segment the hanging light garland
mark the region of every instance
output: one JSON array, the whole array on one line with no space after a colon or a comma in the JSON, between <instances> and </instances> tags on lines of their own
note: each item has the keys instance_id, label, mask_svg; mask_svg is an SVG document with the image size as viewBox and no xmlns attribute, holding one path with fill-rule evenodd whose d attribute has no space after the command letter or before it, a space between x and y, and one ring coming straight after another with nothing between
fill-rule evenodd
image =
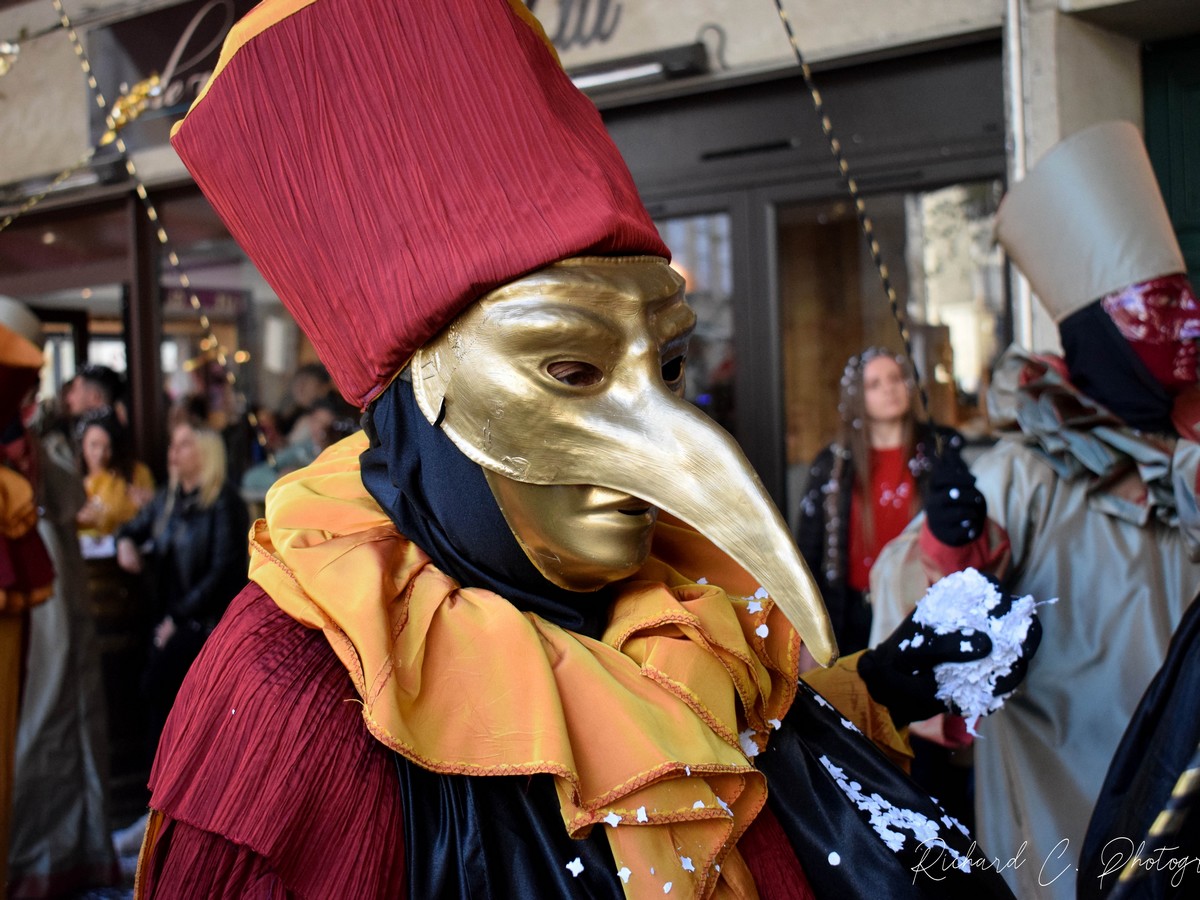
<instances>
[{"instance_id":1,"label":"hanging light garland","mask_svg":"<svg viewBox=\"0 0 1200 900\"><path fill-rule=\"evenodd\" d=\"M223 370L225 379L240 405L246 406L245 415L268 462L274 466L274 456L263 428L254 410L247 405L237 382L237 375L227 351L220 343L200 300L162 223L157 209L120 134L122 129L137 119L161 90L159 76L155 74L136 84L109 106L98 83L82 42L60 0L51 0L61 26L70 41L97 106L105 115L106 130L95 147L88 150L73 166L61 173L45 188L0 222L0 231L31 209L73 174L88 165L99 148L112 145L120 154L127 172L173 273L184 291L204 333L199 345L205 356L215 360ZM232 362L240 364L250 361L250 352L240 348L232 356ZM16 46L6 42L0 45L0 55L4 46ZM8 68L0 68L1 76Z\"/></svg>"},{"instance_id":2,"label":"hanging light garland","mask_svg":"<svg viewBox=\"0 0 1200 900\"><path fill-rule=\"evenodd\" d=\"M821 93L817 87L810 68L803 55L782 0L774 0L775 7L799 66L822 130L845 187L854 205L858 221L902 341L907 356L912 366L923 412L926 418L930 418L930 406L927 392L914 356L910 330L906 317L899 304L899 300L877 238L874 224L856 180L852 175L840 142L834 132L831 119L826 111ZM935 430L935 440L941 453L941 437Z\"/></svg>"}]
</instances>

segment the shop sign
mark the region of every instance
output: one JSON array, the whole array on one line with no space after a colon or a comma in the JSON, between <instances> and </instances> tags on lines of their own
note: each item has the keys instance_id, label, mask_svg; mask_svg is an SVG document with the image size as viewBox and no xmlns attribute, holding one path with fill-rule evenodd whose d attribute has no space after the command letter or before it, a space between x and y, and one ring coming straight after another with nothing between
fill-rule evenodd
<instances>
[{"instance_id":1,"label":"shop sign","mask_svg":"<svg viewBox=\"0 0 1200 900\"><path fill-rule=\"evenodd\" d=\"M123 139L131 151L167 143L172 124L183 116L209 80L219 58L221 46L232 25L252 9L257 0L192 0L91 28L88 34L88 54L102 94L110 104L138 83L158 73L162 88L138 119L121 130ZM560 53L608 44L621 26L624 0L526 0L526 5L537 15ZM91 106L90 136L94 145L107 129L102 109Z\"/></svg>"}]
</instances>

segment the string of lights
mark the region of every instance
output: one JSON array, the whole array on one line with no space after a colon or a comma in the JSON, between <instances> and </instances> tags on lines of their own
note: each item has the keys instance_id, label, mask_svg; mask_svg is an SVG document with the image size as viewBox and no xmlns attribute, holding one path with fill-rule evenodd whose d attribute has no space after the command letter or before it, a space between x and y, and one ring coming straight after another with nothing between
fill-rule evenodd
<instances>
[{"instance_id":1,"label":"string of lights","mask_svg":"<svg viewBox=\"0 0 1200 900\"><path fill-rule=\"evenodd\" d=\"M159 212L138 172L137 167L120 133L125 126L136 120L161 89L158 76L154 75L136 84L110 106L101 90L82 42L61 0L51 0L61 28L66 34L81 67L95 103L105 116L106 131L98 143L70 168L61 173L44 189L28 199L16 210L0 222L0 232L22 215L30 211L60 184L89 163L99 148L111 144L118 151L171 271L183 290L203 332L199 347L219 364L237 404L245 407L245 415L268 461L273 465L274 459L263 428L254 410L247 405L239 386L235 365L250 361L250 351L240 349L231 354L221 344L200 299L162 222Z\"/></svg>"},{"instance_id":2,"label":"string of lights","mask_svg":"<svg viewBox=\"0 0 1200 900\"><path fill-rule=\"evenodd\" d=\"M790 20L781 0L774 0L775 7L799 66L822 130L838 168L839 173L855 207L857 218L889 305L892 316L897 325L906 355L912 365L924 416L929 419L930 407L928 395L913 351L911 331L905 314L902 309L877 237L874 224L856 180L853 176L839 140L834 132L832 122L825 108L823 99L800 47ZM937 436L939 451L941 440Z\"/></svg>"}]
</instances>

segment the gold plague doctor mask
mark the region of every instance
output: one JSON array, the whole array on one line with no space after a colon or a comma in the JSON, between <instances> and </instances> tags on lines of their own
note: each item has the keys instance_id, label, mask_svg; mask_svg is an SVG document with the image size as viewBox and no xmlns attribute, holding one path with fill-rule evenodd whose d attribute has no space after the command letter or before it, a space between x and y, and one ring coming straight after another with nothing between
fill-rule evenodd
<instances>
[{"instance_id":1,"label":"gold plague doctor mask","mask_svg":"<svg viewBox=\"0 0 1200 900\"><path fill-rule=\"evenodd\" d=\"M683 398L683 360L696 317L684 299L682 279L658 257L570 258L496 289L471 306L412 357L413 390L425 418L440 425L459 450L482 467L508 523L529 558L549 581L572 590L593 590L635 571L647 556L657 507L689 523L749 571L775 600L819 663L830 665L838 656L831 626L818 591L777 509L733 438Z\"/></svg>"}]
</instances>

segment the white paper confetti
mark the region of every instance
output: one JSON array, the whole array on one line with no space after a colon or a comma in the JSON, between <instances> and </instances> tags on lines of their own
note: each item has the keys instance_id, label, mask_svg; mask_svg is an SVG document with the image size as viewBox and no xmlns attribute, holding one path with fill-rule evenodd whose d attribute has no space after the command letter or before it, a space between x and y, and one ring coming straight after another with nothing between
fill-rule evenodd
<instances>
[{"instance_id":1,"label":"white paper confetti","mask_svg":"<svg viewBox=\"0 0 1200 900\"><path fill-rule=\"evenodd\" d=\"M828 861L831 866L839 866L841 861L840 855L835 851L829 853L828 857Z\"/></svg>"},{"instance_id":2,"label":"white paper confetti","mask_svg":"<svg viewBox=\"0 0 1200 900\"><path fill-rule=\"evenodd\" d=\"M672 882L666 882L663 887L663 894L671 893L670 892L672 888L673 884Z\"/></svg>"},{"instance_id":3,"label":"white paper confetti","mask_svg":"<svg viewBox=\"0 0 1200 900\"><path fill-rule=\"evenodd\" d=\"M757 635L761 638L766 638L769 633L769 628L765 623L759 625L755 630L756 635Z\"/></svg>"},{"instance_id":4,"label":"white paper confetti","mask_svg":"<svg viewBox=\"0 0 1200 900\"><path fill-rule=\"evenodd\" d=\"M614 828L621 822L622 818L619 814L612 812L604 817L604 821L609 825Z\"/></svg>"},{"instance_id":5,"label":"white paper confetti","mask_svg":"<svg viewBox=\"0 0 1200 900\"><path fill-rule=\"evenodd\" d=\"M851 721L845 718L842 718L841 721L842 726L848 730L856 732L860 732L857 726Z\"/></svg>"},{"instance_id":6,"label":"white paper confetti","mask_svg":"<svg viewBox=\"0 0 1200 900\"><path fill-rule=\"evenodd\" d=\"M779 730L782 726L782 722L780 719L774 718L769 720L768 721L774 730Z\"/></svg>"},{"instance_id":7,"label":"white paper confetti","mask_svg":"<svg viewBox=\"0 0 1200 900\"><path fill-rule=\"evenodd\" d=\"M627 884L632 873L628 867L622 867L617 873L619 878L622 880L622 883Z\"/></svg>"},{"instance_id":8,"label":"white paper confetti","mask_svg":"<svg viewBox=\"0 0 1200 900\"><path fill-rule=\"evenodd\" d=\"M753 595L755 599L766 599L769 595L767 591L761 586L759 586L756 591L754 595Z\"/></svg>"},{"instance_id":9,"label":"white paper confetti","mask_svg":"<svg viewBox=\"0 0 1200 900\"><path fill-rule=\"evenodd\" d=\"M878 836L893 852L898 852L904 848L910 834L915 841L915 847L942 848L947 852L961 871L971 872L970 861L948 845L942 837L938 822L912 810L896 807L876 792L869 795L864 793L860 784L849 780L842 769L831 762L827 756L821 756L820 761L849 799L862 811L869 813L870 823ZM830 862L834 864L831 853Z\"/></svg>"},{"instance_id":10,"label":"white paper confetti","mask_svg":"<svg viewBox=\"0 0 1200 900\"><path fill-rule=\"evenodd\" d=\"M642 806L637 809L636 816L638 822L648 822L648 818L645 806Z\"/></svg>"},{"instance_id":11,"label":"white paper confetti","mask_svg":"<svg viewBox=\"0 0 1200 900\"><path fill-rule=\"evenodd\" d=\"M584 865L578 856L574 860L566 864L566 868L572 873L573 877L578 877L584 869Z\"/></svg>"},{"instance_id":12,"label":"white paper confetti","mask_svg":"<svg viewBox=\"0 0 1200 900\"><path fill-rule=\"evenodd\" d=\"M691 773L690 765L685 765L685 775L689 777L690 777Z\"/></svg>"},{"instance_id":13,"label":"white paper confetti","mask_svg":"<svg viewBox=\"0 0 1200 900\"><path fill-rule=\"evenodd\" d=\"M702 801L696 801L693 805L693 809L699 809L706 808L706 804Z\"/></svg>"},{"instance_id":14,"label":"white paper confetti","mask_svg":"<svg viewBox=\"0 0 1200 900\"><path fill-rule=\"evenodd\" d=\"M739 743L744 754L749 758L753 758L759 754L759 749L753 738L756 732L752 729L743 730L739 735Z\"/></svg>"},{"instance_id":15,"label":"white paper confetti","mask_svg":"<svg viewBox=\"0 0 1200 900\"><path fill-rule=\"evenodd\" d=\"M717 802L720 807L728 814L732 816L733 815L731 807L721 798L717 796Z\"/></svg>"},{"instance_id":16,"label":"white paper confetti","mask_svg":"<svg viewBox=\"0 0 1200 900\"><path fill-rule=\"evenodd\" d=\"M1010 610L1003 617L994 617L989 614L1004 598L990 581L972 567L947 576L935 583L917 605L914 622L929 627L937 634L982 631L992 640L992 652L982 659L963 663L944 663L934 668L938 699L953 704L964 716L969 734L975 735L978 719L1001 708L1008 695L996 697L994 693L997 681L1011 672L1013 664L1023 656L1022 646L1031 624L1036 603L1030 595L1013 600ZM969 648L969 642L963 641L961 647L964 651Z\"/></svg>"},{"instance_id":17,"label":"white paper confetti","mask_svg":"<svg viewBox=\"0 0 1200 900\"><path fill-rule=\"evenodd\" d=\"M694 872L695 868L690 857L681 857L681 865L684 871L690 872Z\"/></svg>"},{"instance_id":18,"label":"white paper confetti","mask_svg":"<svg viewBox=\"0 0 1200 900\"><path fill-rule=\"evenodd\" d=\"M760 613L763 608L761 602L752 599L747 606L748 612L755 614Z\"/></svg>"},{"instance_id":19,"label":"white paper confetti","mask_svg":"<svg viewBox=\"0 0 1200 900\"><path fill-rule=\"evenodd\" d=\"M699 585L706 585L709 583L707 577L701 577L695 582Z\"/></svg>"},{"instance_id":20,"label":"white paper confetti","mask_svg":"<svg viewBox=\"0 0 1200 900\"><path fill-rule=\"evenodd\" d=\"M235 708L231 708L230 715L235 715L236 711L236 709Z\"/></svg>"}]
</instances>

